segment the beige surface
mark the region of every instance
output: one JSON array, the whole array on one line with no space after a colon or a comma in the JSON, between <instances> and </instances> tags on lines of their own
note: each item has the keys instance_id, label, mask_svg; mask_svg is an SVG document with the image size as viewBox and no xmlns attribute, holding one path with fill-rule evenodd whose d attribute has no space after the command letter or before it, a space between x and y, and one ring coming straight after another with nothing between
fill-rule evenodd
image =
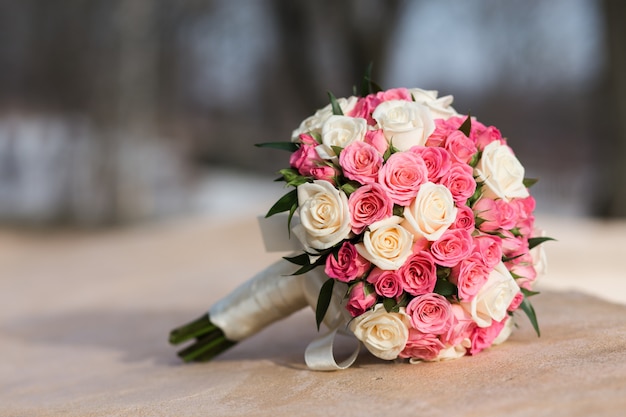
<instances>
[{"instance_id":1,"label":"beige surface","mask_svg":"<svg viewBox=\"0 0 626 417\"><path fill-rule=\"evenodd\" d=\"M618 266L626 257L626 223L604 223L567 219L542 219L540 223L560 242L549 245L550 269L542 284L547 290L534 301L544 335L538 340L522 316L521 327L507 343L478 355L447 363L414 365L381 362L364 353L350 370L318 374L304 369L303 349L315 334L313 311L302 311L246 341L212 363L181 365L166 340L169 329L198 316L209 305L277 256L263 251L254 216L241 214L236 221L215 217L191 219L106 232L24 233L0 230L0 416L173 416L338 415L593 416L621 416L626 405L626 272ZM602 296L613 303L571 289Z\"/></svg>"}]
</instances>

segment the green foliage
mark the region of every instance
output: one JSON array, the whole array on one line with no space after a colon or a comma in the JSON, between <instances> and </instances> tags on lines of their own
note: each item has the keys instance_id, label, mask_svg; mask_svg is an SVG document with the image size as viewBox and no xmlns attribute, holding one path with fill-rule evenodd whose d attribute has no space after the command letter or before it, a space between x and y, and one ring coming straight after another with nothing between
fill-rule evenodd
<instances>
[{"instance_id":1,"label":"green foliage","mask_svg":"<svg viewBox=\"0 0 626 417\"><path fill-rule=\"evenodd\" d=\"M549 237L533 237L528 239L529 249L530 250L539 245L547 241L556 241L556 239Z\"/></svg>"},{"instance_id":2,"label":"green foliage","mask_svg":"<svg viewBox=\"0 0 626 417\"><path fill-rule=\"evenodd\" d=\"M370 62L367 67L361 83L360 94L361 97L364 97L370 94L374 94L378 92L383 90L380 85L373 81L371 75L374 63Z\"/></svg>"},{"instance_id":3,"label":"green foliage","mask_svg":"<svg viewBox=\"0 0 626 417\"><path fill-rule=\"evenodd\" d=\"M530 188L531 187L539 181L539 179L535 178L524 178L523 180L523 184L526 188Z\"/></svg>"},{"instance_id":4,"label":"green foliage","mask_svg":"<svg viewBox=\"0 0 626 417\"><path fill-rule=\"evenodd\" d=\"M463 123L459 128L458 130L465 134L468 138L470 136L471 128L471 116L468 112L468 115L464 122Z\"/></svg>"},{"instance_id":5,"label":"green foliage","mask_svg":"<svg viewBox=\"0 0 626 417\"><path fill-rule=\"evenodd\" d=\"M267 218L272 216L272 215L287 211L291 211L294 206L297 207L298 204L297 189L295 189L290 191L281 197L269 210L265 217Z\"/></svg>"},{"instance_id":6,"label":"green foliage","mask_svg":"<svg viewBox=\"0 0 626 417\"><path fill-rule=\"evenodd\" d=\"M540 330L535 311L532 305L529 301L526 296L525 296L520 306L521 310L526 314L538 337L540 337Z\"/></svg>"},{"instance_id":7,"label":"green foliage","mask_svg":"<svg viewBox=\"0 0 626 417\"><path fill-rule=\"evenodd\" d=\"M333 115L338 115L342 116L344 115L340 105L339 104L335 96L329 91L328 90L328 94L332 109Z\"/></svg>"},{"instance_id":8,"label":"green foliage","mask_svg":"<svg viewBox=\"0 0 626 417\"><path fill-rule=\"evenodd\" d=\"M332 297L334 285L334 279L330 278L322 284L318 298L316 309L316 322L318 331L323 320L327 312Z\"/></svg>"}]
</instances>

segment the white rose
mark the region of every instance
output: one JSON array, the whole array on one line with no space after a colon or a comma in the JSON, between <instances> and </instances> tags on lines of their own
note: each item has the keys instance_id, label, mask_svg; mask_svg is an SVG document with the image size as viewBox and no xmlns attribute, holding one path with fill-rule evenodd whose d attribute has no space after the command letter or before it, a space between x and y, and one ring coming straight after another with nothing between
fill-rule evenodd
<instances>
[{"instance_id":1,"label":"white rose","mask_svg":"<svg viewBox=\"0 0 626 417\"><path fill-rule=\"evenodd\" d=\"M322 127L321 139L323 143L316 148L318 155L323 159L331 159L337 156L332 147L344 148L350 144L357 141L363 141L367 130L367 121L364 119L333 115L328 118Z\"/></svg>"},{"instance_id":2,"label":"white rose","mask_svg":"<svg viewBox=\"0 0 626 417\"><path fill-rule=\"evenodd\" d=\"M299 127L292 132L292 141L298 140L299 135L305 133L314 133L321 134L321 129L324 124L333 114L331 103L321 109L317 110L315 114L302 121ZM347 98L338 98L337 101L341 108L343 113L347 114L353 110L357 102L358 98L354 96Z\"/></svg>"},{"instance_id":3,"label":"white rose","mask_svg":"<svg viewBox=\"0 0 626 417\"><path fill-rule=\"evenodd\" d=\"M364 234L362 243L356 244L356 248L359 254L383 270L396 270L401 267L412 253L413 235L406 229L398 224L403 220L397 216L393 216L370 225Z\"/></svg>"},{"instance_id":4,"label":"white rose","mask_svg":"<svg viewBox=\"0 0 626 417\"><path fill-rule=\"evenodd\" d=\"M333 246L349 236L351 229L349 209L347 196L342 192L338 190L328 181L317 180L312 183L306 183L297 187L300 223L293 228L293 232L307 250L322 250Z\"/></svg>"},{"instance_id":5,"label":"white rose","mask_svg":"<svg viewBox=\"0 0 626 417\"><path fill-rule=\"evenodd\" d=\"M410 323L409 316L405 313L404 308L400 308L399 313L387 312L382 304L377 304L373 310L367 311L350 322L350 328L354 334L366 347L373 355L385 360L391 360L396 359L398 355L404 348L407 343Z\"/></svg>"},{"instance_id":6,"label":"white rose","mask_svg":"<svg viewBox=\"0 0 626 417\"><path fill-rule=\"evenodd\" d=\"M503 320L507 313L507 309L515 296L520 290L514 279L504 264L501 261L490 274L487 281L471 302L460 302L461 306L468 312L479 327L488 327L492 324L492 320L499 321Z\"/></svg>"},{"instance_id":7,"label":"white rose","mask_svg":"<svg viewBox=\"0 0 626 417\"><path fill-rule=\"evenodd\" d=\"M425 106L416 102L401 100L391 100L382 103L376 107L372 115L382 130L387 140L396 148L401 151L405 151L414 146L425 144L428 137L432 134L435 129L435 125L429 109Z\"/></svg>"},{"instance_id":8,"label":"white rose","mask_svg":"<svg viewBox=\"0 0 626 417\"><path fill-rule=\"evenodd\" d=\"M504 145L500 141L495 141L488 144L483 150L482 155L475 169L475 173L479 181L484 182L483 191L483 196L494 199L500 198L506 201L513 198L524 198L529 196L528 189L523 185L524 173L524 168L508 146Z\"/></svg>"},{"instance_id":9,"label":"white rose","mask_svg":"<svg viewBox=\"0 0 626 417\"><path fill-rule=\"evenodd\" d=\"M447 119L458 114L457 112L451 105L453 101L453 96L449 95L438 98L438 92L435 90L425 90L417 88L409 89L410 93L416 102L424 105L429 108L431 115L433 119Z\"/></svg>"},{"instance_id":10,"label":"white rose","mask_svg":"<svg viewBox=\"0 0 626 417\"><path fill-rule=\"evenodd\" d=\"M440 351L436 358L432 361L443 361L461 358L466 355L467 349L471 347L471 342L469 338L465 338L462 342L456 345L452 346L448 346ZM412 360L409 361L413 364Z\"/></svg>"},{"instance_id":11,"label":"white rose","mask_svg":"<svg viewBox=\"0 0 626 417\"><path fill-rule=\"evenodd\" d=\"M408 206L404 210L404 221L402 225L417 237L422 236L430 241L434 241L440 238L442 235L456 219L458 209L456 208L454 200L449 189L443 185L428 182L421 185L415 200Z\"/></svg>"}]
</instances>

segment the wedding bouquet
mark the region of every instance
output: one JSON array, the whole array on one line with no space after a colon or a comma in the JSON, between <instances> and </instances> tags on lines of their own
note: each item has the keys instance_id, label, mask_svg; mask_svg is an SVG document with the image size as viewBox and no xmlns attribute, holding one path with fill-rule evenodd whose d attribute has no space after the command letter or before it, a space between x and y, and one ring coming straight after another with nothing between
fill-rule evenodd
<instances>
[{"instance_id":1,"label":"wedding bouquet","mask_svg":"<svg viewBox=\"0 0 626 417\"><path fill-rule=\"evenodd\" d=\"M529 298L534 295L533 282L546 264L540 245L547 240L533 227L535 202L528 189L536 180L525 178L524 169L498 129L454 110L451 96L438 97L437 91L399 88L383 91L366 76L361 95L338 99L329 93L330 103L300 124L289 141L258 145L290 151L289 167L280 171L280 180L293 188L269 210L267 217L286 211L287 234L296 236L304 251L276 262L212 307L209 312L193 322L172 331L170 341L175 344L195 338L194 344L178 353L185 361L210 359L269 324L309 305L315 308L318 329L323 322L331 329L306 348L306 362L313 369L341 369L351 365L359 351L338 365L333 357L333 340L337 331L352 334L374 355L385 360L435 361L475 354L508 338L519 310L525 313L539 336L539 325Z\"/></svg>"}]
</instances>

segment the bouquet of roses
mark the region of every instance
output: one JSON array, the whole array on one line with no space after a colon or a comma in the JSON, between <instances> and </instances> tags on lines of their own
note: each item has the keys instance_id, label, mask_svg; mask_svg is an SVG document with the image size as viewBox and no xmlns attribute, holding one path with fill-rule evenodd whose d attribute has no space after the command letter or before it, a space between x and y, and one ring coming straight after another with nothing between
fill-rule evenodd
<instances>
[{"instance_id":1,"label":"bouquet of roses","mask_svg":"<svg viewBox=\"0 0 626 417\"><path fill-rule=\"evenodd\" d=\"M338 366L332 356L332 341L337 331L352 333L373 355L386 360L408 358L411 362L444 360L474 354L505 340L511 332L517 311L524 311L539 336L538 320L528 298L536 294L532 285L545 262L539 245L549 239L535 232L533 211L536 204L528 189L536 180L524 178L524 169L497 128L484 125L468 115L460 115L451 107L452 96L438 97L435 91L399 88L383 91L366 76L361 95L337 99L329 92L330 104L302 122L289 141L258 145L291 151L289 168L281 170L279 180L294 188L273 205L267 216L287 212L287 228L302 244L303 252L276 262L210 309L209 313L170 334L172 344L195 338L194 344L179 353L184 360L207 360L274 321L308 305L315 307L318 330L323 321L332 331L309 345L306 361L314 369L339 369L350 365L357 355Z\"/></svg>"}]
</instances>

